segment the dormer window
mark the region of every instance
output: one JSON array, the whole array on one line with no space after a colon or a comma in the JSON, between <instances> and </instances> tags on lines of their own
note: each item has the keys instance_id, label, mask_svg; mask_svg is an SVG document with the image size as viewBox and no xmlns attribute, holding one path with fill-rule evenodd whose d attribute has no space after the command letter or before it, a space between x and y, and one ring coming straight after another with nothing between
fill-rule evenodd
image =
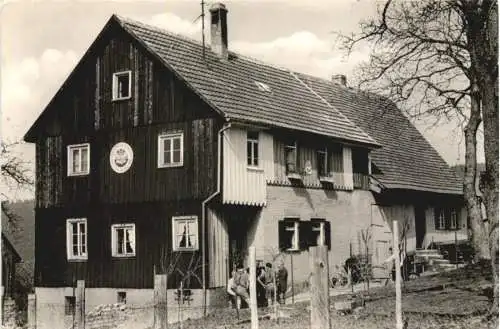
<instances>
[{"instance_id":1,"label":"dormer window","mask_svg":"<svg viewBox=\"0 0 500 329\"><path fill-rule=\"evenodd\" d=\"M113 101L129 99L131 96L131 71L124 71L118 72L113 74L112 97Z\"/></svg>"}]
</instances>

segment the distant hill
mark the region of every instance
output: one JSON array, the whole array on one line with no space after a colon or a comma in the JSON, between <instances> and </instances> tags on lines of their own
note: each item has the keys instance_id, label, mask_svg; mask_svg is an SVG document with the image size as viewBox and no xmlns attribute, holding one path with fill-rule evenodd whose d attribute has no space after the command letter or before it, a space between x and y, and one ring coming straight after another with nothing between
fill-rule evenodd
<instances>
[{"instance_id":1,"label":"distant hill","mask_svg":"<svg viewBox=\"0 0 500 329\"><path fill-rule=\"evenodd\" d=\"M35 259L35 223L34 200L27 200L29 201L3 203L8 210L8 212L13 214L14 218L13 222L9 222L6 217L6 215L2 210L2 231L8 236L10 241L22 259L22 260L16 270L21 280L21 284L27 289L31 289L33 286L34 269Z\"/></svg>"}]
</instances>

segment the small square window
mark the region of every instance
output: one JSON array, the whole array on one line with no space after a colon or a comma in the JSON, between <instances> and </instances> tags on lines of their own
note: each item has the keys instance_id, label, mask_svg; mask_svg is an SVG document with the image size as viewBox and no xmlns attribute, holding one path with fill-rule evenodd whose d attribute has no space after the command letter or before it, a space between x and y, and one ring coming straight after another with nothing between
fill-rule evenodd
<instances>
[{"instance_id":1,"label":"small square window","mask_svg":"<svg viewBox=\"0 0 500 329\"><path fill-rule=\"evenodd\" d=\"M258 167L259 163L259 133L257 132L248 132L247 135L247 165L253 167Z\"/></svg>"},{"instance_id":2,"label":"small square window","mask_svg":"<svg viewBox=\"0 0 500 329\"><path fill-rule=\"evenodd\" d=\"M158 140L158 168L174 167L178 167L183 165L183 133L170 133L166 134L159 135Z\"/></svg>"},{"instance_id":3,"label":"small square window","mask_svg":"<svg viewBox=\"0 0 500 329\"><path fill-rule=\"evenodd\" d=\"M131 71L124 71L122 72L118 72L113 74L113 82L112 89L113 89L112 93L113 93L112 97L113 101L118 100L123 100L131 98Z\"/></svg>"},{"instance_id":4,"label":"small square window","mask_svg":"<svg viewBox=\"0 0 500 329\"><path fill-rule=\"evenodd\" d=\"M111 226L112 236L112 257L130 257L135 256L136 249L135 228L135 224L115 224Z\"/></svg>"},{"instance_id":5,"label":"small square window","mask_svg":"<svg viewBox=\"0 0 500 329\"><path fill-rule=\"evenodd\" d=\"M117 303L127 304L126 303L126 292L124 291L119 291L117 294Z\"/></svg>"},{"instance_id":6,"label":"small square window","mask_svg":"<svg viewBox=\"0 0 500 329\"><path fill-rule=\"evenodd\" d=\"M65 296L65 314L66 316L70 316L75 314L76 302L76 297L74 296Z\"/></svg>"},{"instance_id":7,"label":"small square window","mask_svg":"<svg viewBox=\"0 0 500 329\"><path fill-rule=\"evenodd\" d=\"M173 217L172 220L173 230L172 228L173 236L173 251L194 250L198 250L198 220L197 216L180 216L178 217Z\"/></svg>"},{"instance_id":8,"label":"small square window","mask_svg":"<svg viewBox=\"0 0 500 329\"><path fill-rule=\"evenodd\" d=\"M67 260L87 260L87 226L86 219L82 218L80 219L67 219L67 233L66 237L67 241Z\"/></svg>"},{"instance_id":9,"label":"small square window","mask_svg":"<svg viewBox=\"0 0 500 329\"><path fill-rule=\"evenodd\" d=\"M76 176L87 175L89 174L90 160L90 146L88 143L83 144L67 145L67 172L68 176Z\"/></svg>"}]
</instances>

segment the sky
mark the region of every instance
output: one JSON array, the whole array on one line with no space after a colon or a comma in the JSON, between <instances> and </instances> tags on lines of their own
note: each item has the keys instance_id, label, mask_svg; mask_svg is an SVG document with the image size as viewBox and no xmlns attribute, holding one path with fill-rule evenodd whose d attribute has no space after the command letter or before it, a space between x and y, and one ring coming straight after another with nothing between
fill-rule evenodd
<instances>
[{"instance_id":1,"label":"sky","mask_svg":"<svg viewBox=\"0 0 500 329\"><path fill-rule=\"evenodd\" d=\"M113 13L142 21L196 39L201 39L200 0L172 1L65 1L3 0L0 11L0 82L1 134L4 141L9 142L20 140L42 111ZM376 0L273 0L248 0L244 1L225 1L228 11L228 33L230 50L274 64L328 79L334 74L345 74L349 84L349 77L353 76L356 66L369 58L368 50L360 49L346 59L336 43L335 31L345 34L357 31L360 21L376 14ZM420 131L450 165L464 162L464 147L462 134L456 123L440 122L439 126L433 125L434 120L421 120L413 121ZM34 145L22 145L17 150L27 161L34 162ZM482 151L478 156L480 161L485 161ZM207 8L214 2L207 1ZM209 34L206 28L207 39Z\"/></svg>"}]
</instances>

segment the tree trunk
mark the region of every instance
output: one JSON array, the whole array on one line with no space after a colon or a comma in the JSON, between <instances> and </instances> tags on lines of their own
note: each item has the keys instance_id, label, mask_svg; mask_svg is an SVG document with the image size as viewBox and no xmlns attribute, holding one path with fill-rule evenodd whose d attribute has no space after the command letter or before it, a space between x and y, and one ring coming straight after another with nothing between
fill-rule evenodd
<instances>
[{"instance_id":1,"label":"tree trunk","mask_svg":"<svg viewBox=\"0 0 500 329\"><path fill-rule=\"evenodd\" d=\"M482 220L480 204L476 191L475 184L477 176L476 170L477 168L477 131L481 121L480 104L480 96L478 90L477 85L473 85L473 91L471 97L471 114L468 122L464 130L465 136L465 161L464 184L463 182L465 203L467 210L468 218L468 222L471 228L472 241L475 253L475 260L478 261L481 259L489 259L489 254L488 241Z\"/></svg>"}]
</instances>

